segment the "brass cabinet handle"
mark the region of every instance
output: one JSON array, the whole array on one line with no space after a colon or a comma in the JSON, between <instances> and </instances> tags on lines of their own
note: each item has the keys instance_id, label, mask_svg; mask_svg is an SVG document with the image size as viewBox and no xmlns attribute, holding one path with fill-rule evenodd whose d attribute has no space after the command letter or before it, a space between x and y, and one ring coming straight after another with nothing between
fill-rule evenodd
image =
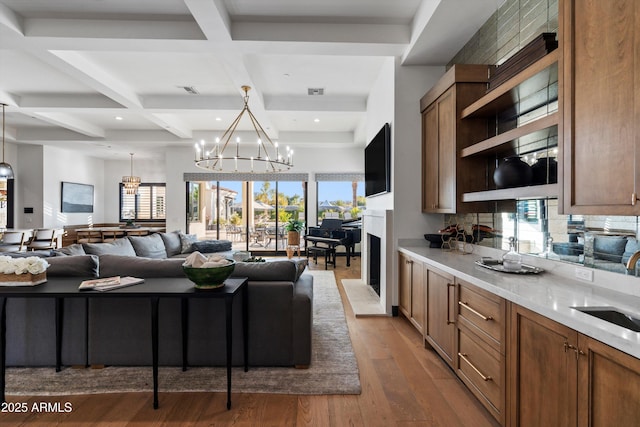
<instances>
[{"instance_id":1,"label":"brass cabinet handle","mask_svg":"<svg viewBox=\"0 0 640 427\"><path fill-rule=\"evenodd\" d=\"M449 290L451 287L455 287L455 284L449 283L447 283L447 325L454 324L455 322L455 318L454 321L452 321L450 319L450 294Z\"/></svg>"},{"instance_id":2,"label":"brass cabinet handle","mask_svg":"<svg viewBox=\"0 0 640 427\"><path fill-rule=\"evenodd\" d=\"M634 206L635 206L638 199L637 194L637 193L633 192L631 198L631 205Z\"/></svg>"},{"instance_id":3,"label":"brass cabinet handle","mask_svg":"<svg viewBox=\"0 0 640 427\"><path fill-rule=\"evenodd\" d=\"M576 356L576 360L578 360L580 355L585 355L585 353L577 347L574 346L565 341L564 344L564 350L566 354L567 350L571 350L575 352Z\"/></svg>"},{"instance_id":4,"label":"brass cabinet handle","mask_svg":"<svg viewBox=\"0 0 640 427\"><path fill-rule=\"evenodd\" d=\"M470 366L483 380L484 381L489 381L493 379L491 378L493 377L484 375L483 373L468 360L467 355L466 353L462 353L458 352L458 356Z\"/></svg>"},{"instance_id":5,"label":"brass cabinet handle","mask_svg":"<svg viewBox=\"0 0 640 427\"><path fill-rule=\"evenodd\" d=\"M479 312L469 306L467 302L459 301L458 303L460 306L465 308L471 312L485 321L495 320L490 316L485 316Z\"/></svg>"}]
</instances>

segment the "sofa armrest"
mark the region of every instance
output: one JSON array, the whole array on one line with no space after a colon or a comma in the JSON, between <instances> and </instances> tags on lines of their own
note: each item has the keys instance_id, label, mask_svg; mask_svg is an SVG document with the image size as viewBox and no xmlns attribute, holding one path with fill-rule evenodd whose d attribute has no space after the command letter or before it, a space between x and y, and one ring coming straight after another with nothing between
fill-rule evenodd
<instances>
[{"instance_id":1,"label":"sofa armrest","mask_svg":"<svg viewBox=\"0 0 640 427\"><path fill-rule=\"evenodd\" d=\"M313 319L313 276L309 274L302 274L296 283L293 298L293 349L294 365L301 367L309 366L311 363L312 331Z\"/></svg>"}]
</instances>

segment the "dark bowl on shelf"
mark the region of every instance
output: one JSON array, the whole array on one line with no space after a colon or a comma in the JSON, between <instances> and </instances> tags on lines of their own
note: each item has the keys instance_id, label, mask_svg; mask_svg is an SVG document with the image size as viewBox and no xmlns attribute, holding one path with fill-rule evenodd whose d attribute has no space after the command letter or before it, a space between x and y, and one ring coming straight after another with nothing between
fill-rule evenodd
<instances>
[{"instance_id":1,"label":"dark bowl on shelf","mask_svg":"<svg viewBox=\"0 0 640 427\"><path fill-rule=\"evenodd\" d=\"M433 233L431 234L424 234L425 239L430 242L430 248L441 248L443 243L448 240L449 240L452 235L451 233Z\"/></svg>"}]
</instances>

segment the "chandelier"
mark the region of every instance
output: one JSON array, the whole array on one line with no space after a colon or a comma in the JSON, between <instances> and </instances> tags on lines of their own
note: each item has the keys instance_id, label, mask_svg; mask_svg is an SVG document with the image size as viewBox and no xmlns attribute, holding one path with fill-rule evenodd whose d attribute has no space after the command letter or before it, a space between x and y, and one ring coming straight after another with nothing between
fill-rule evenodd
<instances>
[{"instance_id":1,"label":"chandelier","mask_svg":"<svg viewBox=\"0 0 640 427\"><path fill-rule=\"evenodd\" d=\"M131 195L136 194L141 181L140 177L133 175L133 153L129 153L131 157L130 162L131 167L129 176L123 176L122 183L125 189L126 194Z\"/></svg>"},{"instance_id":2,"label":"chandelier","mask_svg":"<svg viewBox=\"0 0 640 427\"><path fill-rule=\"evenodd\" d=\"M0 179L14 179L14 173L12 168L10 164L5 162L5 110L6 104L2 104L2 161L0 164Z\"/></svg>"},{"instance_id":3,"label":"chandelier","mask_svg":"<svg viewBox=\"0 0 640 427\"><path fill-rule=\"evenodd\" d=\"M279 172L289 170L293 165L293 151L287 147L285 152L281 153L277 142L273 142L266 133L251 111L248 105L250 87L245 85L241 87L244 92L244 107L222 136L217 138L211 147L207 146L204 140L195 144L195 165L201 168L213 171L254 172ZM239 136L232 140L237 127L245 112L247 113L257 137L254 142L243 142ZM256 156L249 156L241 153L241 144L243 152L247 152L246 147L253 145L256 152Z\"/></svg>"}]
</instances>

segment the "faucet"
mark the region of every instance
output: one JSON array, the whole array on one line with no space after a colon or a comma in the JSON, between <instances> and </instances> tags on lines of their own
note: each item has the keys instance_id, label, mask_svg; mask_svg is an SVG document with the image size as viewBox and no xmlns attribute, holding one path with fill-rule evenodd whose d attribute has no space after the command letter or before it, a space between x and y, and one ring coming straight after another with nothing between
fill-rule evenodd
<instances>
[{"instance_id":1,"label":"faucet","mask_svg":"<svg viewBox=\"0 0 640 427\"><path fill-rule=\"evenodd\" d=\"M626 274L629 275L636 275L636 265L640 259L640 250L634 252L629 259L626 264Z\"/></svg>"}]
</instances>

